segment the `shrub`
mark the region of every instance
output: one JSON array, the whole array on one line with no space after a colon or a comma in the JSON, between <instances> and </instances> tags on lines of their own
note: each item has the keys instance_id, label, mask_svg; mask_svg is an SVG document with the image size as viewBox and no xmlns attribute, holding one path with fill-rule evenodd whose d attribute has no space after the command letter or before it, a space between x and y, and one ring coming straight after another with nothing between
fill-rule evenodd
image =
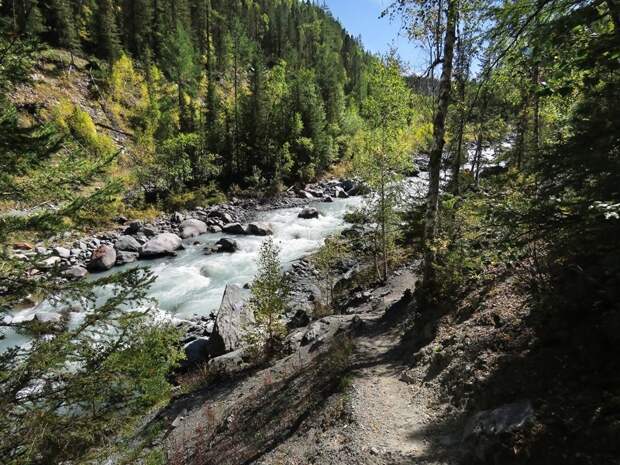
<instances>
[{"instance_id":1,"label":"shrub","mask_svg":"<svg viewBox=\"0 0 620 465\"><path fill-rule=\"evenodd\" d=\"M258 261L258 271L251 288L252 295L249 304L253 310L256 320L257 326L251 334L254 339L254 345L262 345L266 355L270 356L279 351L286 329L281 319L289 292L288 284L280 263L279 256L280 248L268 237L261 246Z\"/></svg>"},{"instance_id":2,"label":"shrub","mask_svg":"<svg viewBox=\"0 0 620 465\"><path fill-rule=\"evenodd\" d=\"M68 100L62 99L52 112L54 121L60 130L66 133L73 135L77 141L84 145L87 150L97 156L105 156L111 154L115 148L114 142L106 135L98 133L96 126L89 114L76 106Z\"/></svg>"}]
</instances>

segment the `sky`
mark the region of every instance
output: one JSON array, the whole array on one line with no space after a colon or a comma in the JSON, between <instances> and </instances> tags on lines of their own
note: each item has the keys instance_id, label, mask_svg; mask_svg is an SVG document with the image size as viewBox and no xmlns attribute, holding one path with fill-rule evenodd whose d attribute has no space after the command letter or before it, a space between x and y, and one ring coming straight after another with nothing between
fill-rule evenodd
<instances>
[{"instance_id":1,"label":"sky","mask_svg":"<svg viewBox=\"0 0 620 465\"><path fill-rule=\"evenodd\" d=\"M395 46L401 58L410 65L413 71L420 71L425 69L425 57L420 48L404 37L401 31L401 24L399 20L392 21L387 17L379 19L380 14L390 2L386 0L324 0L334 16L339 20L347 31L354 36L361 35L363 43L366 49L374 53L383 53L388 51L391 46Z\"/></svg>"}]
</instances>

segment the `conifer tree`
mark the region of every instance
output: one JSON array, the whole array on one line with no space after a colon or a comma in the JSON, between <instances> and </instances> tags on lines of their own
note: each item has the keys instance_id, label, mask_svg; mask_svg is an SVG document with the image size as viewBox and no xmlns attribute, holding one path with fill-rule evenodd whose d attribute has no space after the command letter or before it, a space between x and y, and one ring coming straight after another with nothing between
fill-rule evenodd
<instances>
[{"instance_id":1,"label":"conifer tree","mask_svg":"<svg viewBox=\"0 0 620 465\"><path fill-rule=\"evenodd\" d=\"M96 52L98 56L111 62L115 61L120 56L120 42L118 34L117 21L114 9L114 4L113 0L101 0L97 2L97 6L93 16L93 37L95 44Z\"/></svg>"}]
</instances>

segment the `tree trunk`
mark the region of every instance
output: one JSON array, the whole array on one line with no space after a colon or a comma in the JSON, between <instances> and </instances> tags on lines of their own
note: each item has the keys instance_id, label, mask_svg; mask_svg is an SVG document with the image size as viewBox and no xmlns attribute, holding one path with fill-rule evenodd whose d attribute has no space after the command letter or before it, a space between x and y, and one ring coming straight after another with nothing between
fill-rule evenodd
<instances>
[{"instance_id":1,"label":"tree trunk","mask_svg":"<svg viewBox=\"0 0 620 465\"><path fill-rule=\"evenodd\" d=\"M383 282L387 281L389 269L388 268L388 247L387 240L388 242L387 233L387 215L386 194L385 177L382 171L381 188L381 210L382 244L383 266Z\"/></svg>"},{"instance_id":2,"label":"tree trunk","mask_svg":"<svg viewBox=\"0 0 620 465\"><path fill-rule=\"evenodd\" d=\"M432 289L434 280L433 266L435 255L433 248L433 242L436 236L441 162L443 150L445 143L445 125L450 99L454 47L456 34L455 30L456 22L456 10L457 4L456 0L447 0L447 21L444 41L443 64L439 87L439 101L433 125L433 142L431 150L429 167L430 175L424 230L424 267L423 280L424 286L427 290Z\"/></svg>"},{"instance_id":3,"label":"tree trunk","mask_svg":"<svg viewBox=\"0 0 620 465\"><path fill-rule=\"evenodd\" d=\"M453 167L452 177L453 187L453 191L455 195L459 195L460 191L460 179L459 181L460 170L462 163L463 137L465 122L465 114L464 110L462 110L459 123L456 152Z\"/></svg>"},{"instance_id":4,"label":"tree trunk","mask_svg":"<svg viewBox=\"0 0 620 465\"><path fill-rule=\"evenodd\" d=\"M528 128L528 119L529 99L527 94L523 91L520 113L517 125L516 144L515 163L518 170L520 170L524 162L526 149L527 140L526 136Z\"/></svg>"},{"instance_id":5,"label":"tree trunk","mask_svg":"<svg viewBox=\"0 0 620 465\"><path fill-rule=\"evenodd\" d=\"M478 133L477 137L475 150L474 161L472 165L472 169L474 170L475 175L475 182L476 188L479 184L481 163L482 157L482 151L483 131L481 123Z\"/></svg>"}]
</instances>

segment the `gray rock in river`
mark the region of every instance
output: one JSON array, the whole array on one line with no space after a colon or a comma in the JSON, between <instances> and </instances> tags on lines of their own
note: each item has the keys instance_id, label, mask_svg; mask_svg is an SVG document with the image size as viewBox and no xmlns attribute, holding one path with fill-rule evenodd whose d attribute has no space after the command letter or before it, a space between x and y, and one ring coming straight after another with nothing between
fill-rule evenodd
<instances>
[{"instance_id":1,"label":"gray rock in river","mask_svg":"<svg viewBox=\"0 0 620 465\"><path fill-rule=\"evenodd\" d=\"M136 252L122 251L117 252L116 265L123 265L127 264L132 263L138 260L140 254Z\"/></svg>"},{"instance_id":2,"label":"gray rock in river","mask_svg":"<svg viewBox=\"0 0 620 465\"><path fill-rule=\"evenodd\" d=\"M174 252L182 247L182 241L180 237L173 233L160 233L141 247L140 256L143 258L155 258L174 254Z\"/></svg>"},{"instance_id":3,"label":"gray rock in river","mask_svg":"<svg viewBox=\"0 0 620 465\"><path fill-rule=\"evenodd\" d=\"M116 262L116 251L112 246L102 245L97 248L93 253L90 261L87 266L88 270L92 272L97 272L104 271L108 270L114 266Z\"/></svg>"},{"instance_id":4,"label":"gray rock in river","mask_svg":"<svg viewBox=\"0 0 620 465\"><path fill-rule=\"evenodd\" d=\"M318 218L319 216L319 212L316 208L312 207L306 207L302 209L302 210L298 215L299 218L306 219Z\"/></svg>"},{"instance_id":5,"label":"gray rock in river","mask_svg":"<svg viewBox=\"0 0 620 465\"><path fill-rule=\"evenodd\" d=\"M134 252L140 252L141 248L140 244L134 237L127 235L121 235L115 244L115 248L119 251Z\"/></svg>"},{"instance_id":6,"label":"gray rock in river","mask_svg":"<svg viewBox=\"0 0 620 465\"><path fill-rule=\"evenodd\" d=\"M237 241L227 238L222 238L214 244L208 246L204 248L205 255L209 255L217 253L232 253L238 250L239 248Z\"/></svg>"},{"instance_id":7,"label":"gray rock in river","mask_svg":"<svg viewBox=\"0 0 620 465\"><path fill-rule=\"evenodd\" d=\"M220 251L225 252L231 253L237 251L239 248L237 241L231 239L225 238L221 238L215 245L220 247Z\"/></svg>"},{"instance_id":8,"label":"gray rock in river","mask_svg":"<svg viewBox=\"0 0 620 465\"><path fill-rule=\"evenodd\" d=\"M228 284L225 289L221 304L217 315L211 340L211 354L216 356L239 349L243 344L243 340L248 330L255 322L254 314L250 306L245 304L243 298L243 291L238 285L232 284Z\"/></svg>"},{"instance_id":9,"label":"gray rock in river","mask_svg":"<svg viewBox=\"0 0 620 465\"><path fill-rule=\"evenodd\" d=\"M222 228L223 232L230 234L241 235L246 234L246 229L239 223L228 223L230 224L225 224Z\"/></svg>"},{"instance_id":10,"label":"gray rock in river","mask_svg":"<svg viewBox=\"0 0 620 465\"><path fill-rule=\"evenodd\" d=\"M252 235L261 236L273 235L273 230L271 225L267 223L257 222L253 223L250 223L247 228L248 234Z\"/></svg>"},{"instance_id":11,"label":"gray rock in river","mask_svg":"<svg viewBox=\"0 0 620 465\"><path fill-rule=\"evenodd\" d=\"M207 227L206 223L200 220L196 219L187 219L180 224L181 232L181 236L183 239L196 237L207 232Z\"/></svg>"}]
</instances>

